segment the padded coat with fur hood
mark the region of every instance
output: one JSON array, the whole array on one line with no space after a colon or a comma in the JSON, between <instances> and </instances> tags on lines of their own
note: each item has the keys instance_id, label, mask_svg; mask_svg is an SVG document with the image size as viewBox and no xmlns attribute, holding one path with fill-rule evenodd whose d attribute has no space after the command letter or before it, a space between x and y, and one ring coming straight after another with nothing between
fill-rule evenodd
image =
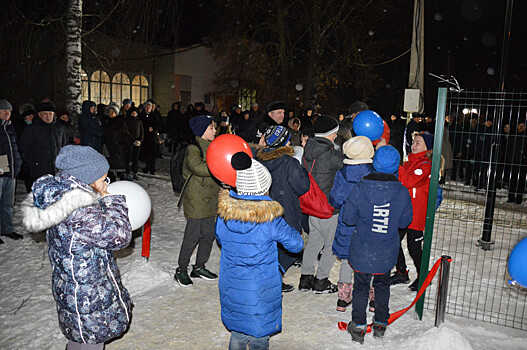
<instances>
[{"instance_id":1,"label":"padded coat with fur hood","mask_svg":"<svg viewBox=\"0 0 527 350\"><path fill-rule=\"evenodd\" d=\"M109 195L102 197L94 192L92 188L64 172L59 172L56 176L46 175L36 180L32 191L22 203L23 223L29 231L36 232L47 229L48 253L53 270L52 277L52 291L56 303L60 328L67 339L80 343L103 343L122 334L126 329L130 321L131 300L127 291L122 285L119 272L112 253L127 246L131 239L131 230L125 198L121 195Z\"/></svg>"},{"instance_id":2,"label":"padded coat with fur hood","mask_svg":"<svg viewBox=\"0 0 527 350\"><path fill-rule=\"evenodd\" d=\"M222 320L227 329L243 333L255 337L263 337L279 332L281 328L282 277L279 271L277 242L293 253L299 252L303 246L302 237L281 218L283 210L279 203L271 200L269 196L251 196L239 195L234 192L222 191L219 198L218 215L216 226L216 238L221 247L219 287Z\"/></svg>"}]
</instances>

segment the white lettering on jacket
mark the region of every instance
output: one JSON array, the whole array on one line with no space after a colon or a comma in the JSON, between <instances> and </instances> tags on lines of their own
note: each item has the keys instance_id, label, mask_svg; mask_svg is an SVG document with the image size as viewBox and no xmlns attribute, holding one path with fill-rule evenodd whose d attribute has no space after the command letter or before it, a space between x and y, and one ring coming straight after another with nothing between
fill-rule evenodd
<instances>
[{"instance_id":1,"label":"white lettering on jacket","mask_svg":"<svg viewBox=\"0 0 527 350\"><path fill-rule=\"evenodd\" d=\"M389 218L390 209L389 211L390 203L384 205L380 206L374 205L373 216L373 222L372 231L379 233L387 233Z\"/></svg>"}]
</instances>

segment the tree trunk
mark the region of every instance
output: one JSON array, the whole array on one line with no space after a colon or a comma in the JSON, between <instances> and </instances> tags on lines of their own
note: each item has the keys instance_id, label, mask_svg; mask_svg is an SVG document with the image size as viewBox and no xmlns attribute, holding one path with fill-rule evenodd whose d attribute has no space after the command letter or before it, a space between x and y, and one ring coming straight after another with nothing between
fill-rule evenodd
<instances>
[{"instance_id":1,"label":"tree trunk","mask_svg":"<svg viewBox=\"0 0 527 350\"><path fill-rule=\"evenodd\" d=\"M82 51L81 40L82 18L82 0L69 0L66 31L66 73L65 86L66 108L71 114L75 123L81 112L81 55Z\"/></svg>"}]
</instances>

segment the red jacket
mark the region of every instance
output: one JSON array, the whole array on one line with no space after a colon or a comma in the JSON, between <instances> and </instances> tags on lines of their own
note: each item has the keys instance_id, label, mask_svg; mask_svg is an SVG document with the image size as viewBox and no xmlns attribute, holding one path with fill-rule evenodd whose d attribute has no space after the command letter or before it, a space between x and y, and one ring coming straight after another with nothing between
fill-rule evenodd
<instances>
[{"instance_id":1,"label":"red jacket","mask_svg":"<svg viewBox=\"0 0 527 350\"><path fill-rule=\"evenodd\" d=\"M413 211L413 218L411 223L407 228L420 231L424 231L426 219L426 215L428 198L431 172L431 160L426 156L427 150L416 154L410 153L409 156L409 160L399 168L399 180L409 191L412 203Z\"/></svg>"}]
</instances>

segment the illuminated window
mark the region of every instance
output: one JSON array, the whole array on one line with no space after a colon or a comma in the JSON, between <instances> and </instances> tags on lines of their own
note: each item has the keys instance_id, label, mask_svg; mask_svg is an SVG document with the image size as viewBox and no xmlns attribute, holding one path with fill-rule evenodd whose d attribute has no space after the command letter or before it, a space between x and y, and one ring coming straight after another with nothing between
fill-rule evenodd
<instances>
[{"instance_id":1,"label":"illuminated window","mask_svg":"<svg viewBox=\"0 0 527 350\"><path fill-rule=\"evenodd\" d=\"M90 82L90 96L91 100L97 104L101 103L108 105L111 101L111 88L110 79L107 73L103 71L96 71L91 75Z\"/></svg>"},{"instance_id":2,"label":"illuminated window","mask_svg":"<svg viewBox=\"0 0 527 350\"><path fill-rule=\"evenodd\" d=\"M138 75L133 78L132 85L132 99L136 104L137 105L145 102L148 98L148 91L149 85L148 81L145 76L140 75Z\"/></svg>"},{"instance_id":3,"label":"illuminated window","mask_svg":"<svg viewBox=\"0 0 527 350\"><path fill-rule=\"evenodd\" d=\"M81 95L82 101L89 100L89 81L87 73L85 71L81 69Z\"/></svg>"},{"instance_id":4,"label":"illuminated window","mask_svg":"<svg viewBox=\"0 0 527 350\"><path fill-rule=\"evenodd\" d=\"M256 90L240 89L239 94L238 104L241 106L241 110L243 111L245 110L249 110L256 101Z\"/></svg>"},{"instance_id":5,"label":"illuminated window","mask_svg":"<svg viewBox=\"0 0 527 350\"><path fill-rule=\"evenodd\" d=\"M117 73L112 79L112 101L113 101L119 104L125 99L131 98L131 90L130 81L127 75L122 73Z\"/></svg>"}]
</instances>

